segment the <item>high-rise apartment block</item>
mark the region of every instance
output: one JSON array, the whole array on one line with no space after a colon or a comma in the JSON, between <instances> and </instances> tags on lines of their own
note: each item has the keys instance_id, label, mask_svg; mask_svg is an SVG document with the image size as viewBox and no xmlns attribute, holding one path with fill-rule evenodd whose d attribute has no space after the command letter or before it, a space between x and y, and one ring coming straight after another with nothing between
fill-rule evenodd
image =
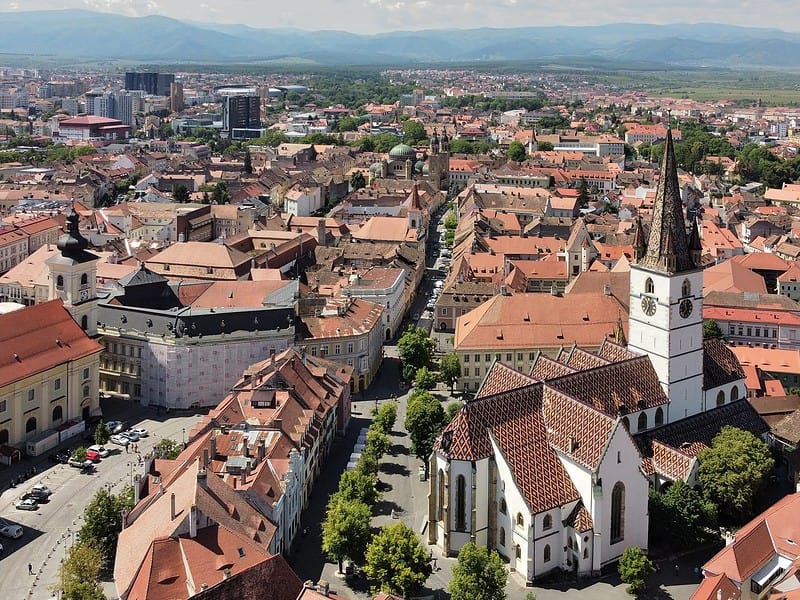
<instances>
[{"instance_id":1,"label":"high-rise apartment block","mask_svg":"<svg viewBox=\"0 0 800 600\"><path fill-rule=\"evenodd\" d=\"M143 90L149 95L170 96L170 87L174 82L175 74L167 74L148 72L126 72L125 77L125 88L128 90Z\"/></svg>"},{"instance_id":2,"label":"high-rise apartment block","mask_svg":"<svg viewBox=\"0 0 800 600\"><path fill-rule=\"evenodd\" d=\"M254 137L247 134L247 130L256 131L261 128L260 111L260 96L256 88L244 87L219 88L218 93L222 97L223 115L222 132L230 137Z\"/></svg>"}]
</instances>

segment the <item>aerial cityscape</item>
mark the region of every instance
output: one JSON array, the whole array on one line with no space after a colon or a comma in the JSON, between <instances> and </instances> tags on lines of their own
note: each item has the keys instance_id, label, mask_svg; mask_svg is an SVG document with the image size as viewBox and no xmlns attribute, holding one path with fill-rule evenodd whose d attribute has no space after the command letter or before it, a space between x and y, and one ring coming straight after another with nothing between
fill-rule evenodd
<instances>
[{"instance_id":1,"label":"aerial cityscape","mask_svg":"<svg viewBox=\"0 0 800 600\"><path fill-rule=\"evenodd\" d=\"M523 600L647 598L685 600L800 599L800 72L800 38L783 2L733 3L724 17L706 0L661 11L644 3L564 2L545 16L517 1L433 6L426 2L296 3L282 12L241 0L207 3L110 1L0 3L0 290L0 526L0 598L35 600Z\"/></svg>"}]
</instances>

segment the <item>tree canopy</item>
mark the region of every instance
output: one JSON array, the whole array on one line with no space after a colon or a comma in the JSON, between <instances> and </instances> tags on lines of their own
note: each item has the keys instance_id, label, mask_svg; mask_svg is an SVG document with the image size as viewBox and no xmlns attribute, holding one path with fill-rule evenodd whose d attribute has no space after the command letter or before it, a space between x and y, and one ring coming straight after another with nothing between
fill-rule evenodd
<instances>
[{"instance_id":1,"label":"tree canopy","mask_svg":"<svg viewBox=\"0 0 800 600\"><path fill-rule=\"evenodd\" d=\"M350 178L350 188L354 191L364 188L366 185L366 181L363 173L359 170L353 172Z\"/></svg>"},{"instance_id":2,"label":"tree canopy","mask_svg":"<svg viewBox=\"0 0 800 600\"><path fill-rule=\"evenodd\" d=\"M440 362L440 377L442 381L449 386L452 394L455 384L461 376L461 366L458 356L454 351L443 356Z\"/></svg>"},{"instance_id":3,"label":"tree canopy","mask_svg":"<svg viewBox=\"0 0 800 600\"><path fill-rule=\"evenodd\" d=\"M417 370L430 364L435 344L424 329L419 327L409 326L398 341L398 350L402 365L403 374L403 378L408 381L412 381L416 376Z\"/></svg>"},{"instance_id":4,"label":"tree canopy","mask_svg":"<svg viewBox=\"0 0 800 600\"><path fill-rule=\"evenodd\" d=\"M445 427L447 420L444 410L438 400L427 391L415 391L409 398L406 412L405 425L412 443L412 450L418 458L423 460L427 474L428 464L427 460L431 453L436 438Z\"/></svg>"},{"instance_id":5,"label":"tree canopy","mask_svg":"<svg viewBox=\"0 0 800 600\"><path fill-rule=\"evenodd\" d=\"M388 402L383 404L378 408L373 410L373 426L378 428L388 435L392 433L396 421L397 413L397 402Z\"/></svg>"},{"instance_id":6,"label":"tree canopy","mask_svg":"<svg viewBox=\"0 0 800 600\"><path fill-rule=\"evenodd\" d=\"M180 443L168 438L162 438L154 447L153 451L155 456L172 460L178 457L184 448Z\"/></svg>"},{"instance_id":7,"label":"tree canopy","mask_svg":"<svg viewBox=\"0 0 800 600\"><path fill-rule=\"evenodd\" d=\"M699 459L698 479L702 487L704 497L717 507L720 521L729 524L738 524L746 521L752 517L754 500L757 494L767 483L774 468L774 461L766 444L750 432L726 425L713 440L712 447L700 452Z\"/></svg>"},{"instance_id":8,"label":"tree canopy","mask_svg":"<svg viewBox=\"0 0 800 600\"><path fill-rule=\"evenodd\" d=\"M84 511L84 523L78 534L80 542L90 545L102 554L103 560L103 565L107 568L113 565L116 552L117 540L122 528L122 514L133 509L133 491L130 487L125 489L118 495L111 494L107 489L103 488L98 491Z\"/></svg>"},{"instance_id":9,"label":"tree canopy","mask_svg":"<svg viewBox=\"0 0 800 600\"><path fill-rule=\"evenodd\" d=\"M60 566L58 583L51 589L56 592L60 592L60 597L67 600L106 600L98 581L103 560L103 553L90 543L80 542L72 546Z\"/></svg>"},{"instance_id":10,"label":"tree canopy","mask_svg":"<svg viewBox=\"0 0 800 600\"><path fill-rule=\"evenodd\" d=\"M349 500L334 495L329 504L326 518L322 525L322 549L331 558L338 561L339 572L342 572L342 563L345 558L358 563L362 561L372 534L370 527L371 510L367 505L357 500Z\"/></svg>"},{"instance_id":11,"label":"tree canopy","mask_svg":"<svg viewBox=\"0 0 800 600\"><path fill-rule=\"evenodd\" d=\"M424 126L422 122L415 120L408 120L403 125L403 142L409 145L413 146L418 144L427 138Z\"/></svg>"},{"instance_id":12,"label":"tree canopy","mask_svg":"<svg viewBox=\"0 0 800 600\"><path fill-rule=\"evenodd\" d=\"M508 159L517 162L522 162L526 159L527 155L524 145L518 141L514 141L509 144L509 147L507 153Z\"/></svg>"},{"instance_id":13,"label":"tree canopy","mask_svg":"<svg viewBox=\"0 0 800 600\"><path fill-rule=\"evenodd\" d=\"M422 390L430 390L434 389L438 381L438 378L435 372L429 370L427 366L424 366L418 369L414 380L414 388Z\"/></svg>"},{"instance_id":14,"label":"tree canopy","mask_svg":"<svg viewBox=\"0 0 800 600\"><path fill-rule=\"evenodd\" d=\"M503 562L496 550L490 550L484 546L477 547L473 542L469 542L463 546L459 552L457 564L453 567L452 576L448 589L451 595L451 600L502 600L506 599L505 588L507 581L507 572Z\"/></svg>"},{"instance_id":15,"label":"tree canopy","mask_svg":"<svg viewBox=\"0 0 800 600\"><path fill-rule=\"evenodd\" d=\"M367 549L364 570L368 578L376 583L377 589L407 598L422 586L432 572L428 553L422 545L415 532L402 522L388 526L384 526L374 538Z\"/></svg>"},{"instance_id":16,"label":"tree canopy","mask_svg":"<svg viewBox=\"0 0 800 600\"><path fill-rule=\"evenodd\" d=\"M618 570L622 582L628 584L627 592L635 594L643 590L646 586L648 577L654 572L654 568L653 564L640 547L628 547L624 551L619 563Z\"/></svg>"},{"instance_id":17,"label":"tree canopy","mask_svg":"<svg viewBox=\"0 0 800 600\"><path fill-rule=\"evenodd\" d=\"M681 480L676 480L665 492L660 493L651 488L649 494L649 506L651 539L670 542L681 548L690 548L707 541L705 526L714 526L716 520L716 506L703 498L701 494Z\"/></svg>"},{"instance_id":18,"label":"tree canopy","mask_svg":"<svg viewBox=\"0 0 800 600\"><path fill-rule=\"evenodd\" d=\"M358 501L369 506L373 506L379 498L380 494L377 490L375 484L375 477L358 470L350 470L342 473L339 482L338 496L345 501Z\"/></svg>"},{"instance_id":19,"label":"tree canopy","mask_svg":"<svg viewBox=\"0 0 800 600\"><path fill-rule=\"evenodd\" d=\"M713 319L706 319L703 323L703 339L723 339L723 332L718 323Z\"/></svg>"}]
</instances>

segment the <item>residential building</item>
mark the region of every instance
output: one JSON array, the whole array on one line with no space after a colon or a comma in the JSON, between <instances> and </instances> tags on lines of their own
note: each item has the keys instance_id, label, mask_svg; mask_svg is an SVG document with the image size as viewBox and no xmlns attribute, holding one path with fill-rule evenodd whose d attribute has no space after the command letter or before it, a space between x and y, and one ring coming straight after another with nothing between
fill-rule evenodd
<instances>
[{"instance_id":1,"label":"residential building","mask_svg":"<svg viewBox=\"0 0 800 600\"><path fill-rule=\"evenodd\" d=\"M169 74L150 72L125 72L125 89L130 90L144 90L148 95L163 96L170 96L171 84L174 84L175 78L174 74Z\"/></svg>"},{"instance_id":2,"label":"residential building","mask_svg":"<svg viewBox=\"0 0 800 600\"><path fill-rule=\"evenodd\" d=\"M60 121L58 133L54 136L65 140L78 141L84 141L126 139L131 136L131 127L118 119L89 115L85 116L78 116Z\"/></svg>"},{"instance_id":3,"label":"residential building","mask_svg":"<svg viewBox=\"0 0 800 600\"><path fill-rule=\"evenodd\" d=\"M187 279L214 280L226 280L231 281L248 279L251 266L251 258L242 252L218 243L186 241L171 245L156 255L149 258L146 262L148 269L172 280Z\"/></svg>"},{"instance_id":4,"label":"residential building","mask_svg":"<svg viewBox=\"0 0 800 600\"><path fill-rule=\"evenodd\" d=\"M365 300L383 306L382 325L385 332L384 339L388 341L399 332L400 326L408 308L405 286L407 275L405 269L372 267L363 272L355 273L349 276L348 284L343 288L344 295Z\"/></svg>"}]
</instances>

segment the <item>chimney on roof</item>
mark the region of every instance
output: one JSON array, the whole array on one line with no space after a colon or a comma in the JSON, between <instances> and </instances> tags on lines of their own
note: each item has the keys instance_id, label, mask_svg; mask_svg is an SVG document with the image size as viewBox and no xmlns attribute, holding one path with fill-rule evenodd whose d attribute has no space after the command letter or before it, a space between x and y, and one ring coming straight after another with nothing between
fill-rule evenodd
<instances>
[{"instance_id":1,"label":"chimney on roof","mask_svg":"<svg viewBox=\"0 0 800 600\"><path fill-rule=\"evenodd\" d=\"M319 219L317 223L317 242L319 246L326 246L326 232L325 219Z\"/></svg>"},{"instance_id":2,"label":"chimney on roof","mask_svg":"<svg viewBox=\"0 0 800 600\"><path fill-rule=\"evenodd\" d=\"M330 588L329 583L325 580L319 580L317 586L317 591L321 593L324 597L329 597L330 592Z\"/></svg>"},{"instance_id":3,"label":"chimney on roof","mask_svg":"<svg viewBox=\"0 0 800 600\"><path fill-rule=\"evenodd\" d=\"M197 473L197 479L198 485L205 488L207 485L207 469L199 469Z\"/></svg>"},{"instance_id":4,"label":"chimney on roof","mask_svg":"<svg viewBox=\"0 0 800 600\"><path fill-rule=\"evenodd\" d=\"M209 451L206 447L203 450L203 457L202 466L203 468L207 468L209 464Z\"/></svg>"},{"instance_id":5,"label":"chimney on roof","mask_svg":"<svg viewBox=\"0 0 800 600\"><path fill-rule=\"evenodd\" d=\"M216 460L217 456L216 440L215 436L210 439L210 456L211 460Z\"/></svg>"},{"instance_id":6,"label":"chimney on roof","mask_svg":"<svg viewBox=\"0 0 800 600\"><path fill-rule=\"evenodd\" d=\"M577 448L577 441L575 437L574 436L570 435L568 439L568 448L570 453L574 453Z\"/></svg>"},{"instance_id":7,"label":"chimney on roof","mask_svg":"<svg viewBox=\"0 0 800 600\"><path fill-rule=\"evenodd\" d=\"M257 455L258 463L259 464L263 461L265 457L266 445L266 440L260 439L258 443L257 451Z\"/></svg>"},{"instance_id":8,"label":"chimney on roof","mask_svg":"<svg viewBox=\"0 0 800 600\"><path fill-rule=\"evenodd\" d=\"M170 501L171 515L170 520L174 520L176 516L176 498L175 493L171 493L170 496Z\"/></svg>"},{"instance_id":9,"label":"chimney on roof","mask_svg":"<svg viewBox=\"0 0 800 600\"><path fill-rule=\"evenodd\" d=\"M190 507L189 524L189 534L190 538L195 538L197 535L197 508L195 504Z\"/></svg>"},{"instance_id":10,"label":"chimney on roof","mask_svg":"<svg viewBox=\"0 0 800 600\"><path fill-rule=\"evenodd\" d=\"M223 569L223 579L226 580L230 578L231 576L231 572L230 568L227 568Z\"/></svg>"},{"instance_id":11,"label":"chimney on roof","mask_svg":"<svg viewBox=\"0 0 800 600\"><path fill-rule=\"evenodd\" d=\"M250 457L248 440L249 439L245 438L242 445L242 454L243 456L248 458Z\"/></svg>"},{"instance_id":12,"label":"chimney on roof","mask_svg":"<svg viewBox=\"0 0 800 600\"><path fill-rule=\"evenodd\" d=\"M603 289L603 294L607 296L611 296L612 294L612 290L610 284L604 284Z\"/></svg>"}]
</instances>

